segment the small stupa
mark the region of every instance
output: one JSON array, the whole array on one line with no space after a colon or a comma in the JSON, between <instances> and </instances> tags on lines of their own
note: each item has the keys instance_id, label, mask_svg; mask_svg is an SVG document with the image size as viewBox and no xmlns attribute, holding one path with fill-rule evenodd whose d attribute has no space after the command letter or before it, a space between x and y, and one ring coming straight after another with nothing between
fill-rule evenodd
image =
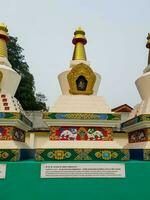
<instances>
[{"instance_id":1,"label":"small stupa","mask_svg":"<svg viewBox=\"0 0 150 200\"><path fill-rule=\"evenodd\" d=\"M148 34L146 47L149 49L148 58L148 64L146 68L144 69L143 73L135 82L137 88L139 93L142 100L139 104L136 105L129 116L129 117L128 121L124 122L122 125L122 130L128 132L129 142L128 148L131 149L131 158L136 159L150 160L150 88L149 90L150 82L150 34Z\"/></svg>"},{"instance_id":2,"label":"small stupa","mask_svg":"<svg viewBox=\"0 0 150 200\"><path fill-rule=\"evenodd\" d=\"M124 134L116 133L115 132L120 126L120 114L112 113L103 96L97 96L97 92L101 81L101 77L98 73L94 72L87 60L84 46L87 42L84 31L80 27L74 32L74 36L72 42L75 45L72 59L70 63L70 68L59 74L58 78L61 88L62 94L46 114L44 112L43 119L49 128L50 132L48 133L36 133L34 145L36 150L36 160L129 160L129 151L123 147L127 144L127 138Z\"/></svg>"},{"instance_id":3,"label":"small stupa","mask_svg":"<svg viewBox=\"0 0 150 200\"><path fill-rule=\"evenodd\" d=\"M24 153L29 147L25 142L25 137L26 131L27 131L31 128L32 124L26 116L19 102L14 96L20 81L21 77L17 72L13 70L11 65L8 60L7 43L9 41L8 30L6 25L2 23L0 23L0 161L14 161L18 160L22 157Z\"/></svg>"}]
</instances>

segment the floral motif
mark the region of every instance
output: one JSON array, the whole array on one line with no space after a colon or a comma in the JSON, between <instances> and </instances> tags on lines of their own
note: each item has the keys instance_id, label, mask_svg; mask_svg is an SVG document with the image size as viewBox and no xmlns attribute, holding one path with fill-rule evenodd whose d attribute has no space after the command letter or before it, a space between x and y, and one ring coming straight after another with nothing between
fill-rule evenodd
<instances>
[{"instance_id":1,"label":"floral motif","mask_svg":"<svg viewBox=\"0 0 150 200\"><path fill-rule=\"evenodd\" d=\"M110 150L101 150L103 151L99 151L95 153L95 156L100 159L109 160L114 159L118 157L118 153Z\"/></svg>"},{"instance_id":2,"label":"floral motif","mask_svg":"<svg viewBox=\"0 0 150 200\"><path fill-rule=\"evenodd\" d=\"M53 132L50 136L50 140L58 140L60 138L54 133Z\"/></svg>"},{"instance_id":3,"label":"floral motif","mask_svg":"<svg viewBox=\"0 0 150 200\"><path fill-rule=\"evenodd\" d=\"M80 127L77 131L77 135L76 139L79 140L88 140L88 137L86 128L81 127L81 129Z\"/></svg>"},{"instance_id":4,"label":"floral motif","mask_svg":"<svg viewBox=\"0 0 150 200\"><path fill-rule=\"evenodd\" d=\"M64 150L52 150L54 151L49 151L47 154L48 157L52 159L58 160L62 160L66 158L69 158L71 155L71 153Z\"/></svg>"},{"instance_id":5,"label":"floral motif","mask_svg":"<svg viewBox=\"0 0 150 200\"><path fill-rule=\"evenodd\" d=\"M111 152L109 151L102 151L102 158L105 160L110 160L111 158Z\"/></svg>"},{"instance_id":6,"label":"floral motif","mask_svg":"<svg viewBox=\"0 0 150 200\"><path fill-rule=\"evenodd\" d=\"M54 154L54 156L56 160L60 160L64 159L65 155L64 151L62 150L56 150Z\"/></svg>"}]
</instances>

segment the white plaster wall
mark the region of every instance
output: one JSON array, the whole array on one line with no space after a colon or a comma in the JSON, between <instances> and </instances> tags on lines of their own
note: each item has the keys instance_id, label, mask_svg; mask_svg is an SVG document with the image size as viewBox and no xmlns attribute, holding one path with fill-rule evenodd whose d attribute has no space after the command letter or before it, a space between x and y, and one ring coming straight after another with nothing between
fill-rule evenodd
<instances>
[{"instance_id":1,"label":"white plaster wall","mask_svg":"<svg viewBox=\"0 0 150 200\"><path fill-rule=\"evenodd\" d=\"M17 88L21 79L21 76L11 68L7 66L1 65L0 66L0 70L3 74L3 77L0 85L1 91L1 93L7 94L7 93L13 96L14 96Z\"/></svg>"},{"instance_id":2,"label":"white plaster wall","mask_svg":"<svg viewBox=\"0 0 150 200\"><path fill-rule=\"evenodd\" d=\"M144 100L150 97L150 72L148 72L142 75L142 76L137 79L135 83L139 93L142 99Z\"/></svg>"},{"instance_id":3,"label":"white plaster wall","mask_svg":"<svg viewBox=\"0 0 150 200\"><path fill-rule=\"evenodd\" d=\"M17 141L9 140L0 140L0 149L29 149L29 146L25 143Z\"/></svg>"},{"instance_id":4,"label":"white plaster wall","mask_svg":"<svg viewBox=\"0 0 150 200\"><path fill-rule=\"evenodd\" d=\"M130 119L136 116L143 114L149 114L150 112L150 72L147 72L145 73L136 80L135 83L139 93L142 100L141 103L136 105L134 109L134 111L133 109L129 117L129 119Z\"/></svg>"},{"instance_id":5,"label":"white plaster wall","mask_svg":"<svg viewBox=\"0 0 150 200\"><path fill-rule=\"evenodd\" d=\"M55 149L62 148L82 148L103 149L101 148L108 149L114 148L112 149L122 149L126 147L128 143L128 138L127 133L122 133L118 134L114 133L114 140L112 141L50 141L49 138L49 133L35 133L35 141L34 146L35 144L35 149L40 148L57 148Z\"/></svg>"},{"instance_id":6,"label":"white plaster wall","mask_svg":"<svg viewBox=\"0 0 150 200\"><path fill-rule=\"evenodd\" d=\"M0 91L0 112L21 112L19 111L23 112L23 110L18 100L14 97L9 94L1 93ZM8 103L8 106L4 106L4 105L3 98L2 99L1 95L5 95L5 98L4 99L6 99L8 100L4 103ZM5 107L9 107L9 110L6 110Z\"/></svg>"},{"instance_id":7,"label":"white plaster wall","mask_svg":"<svg viewBox=\"0 0 150 200\"><path fill-rule=\"evenodd\" d=\"M84 113L111 113L111 109L106 103L104 98L100 96L84 95L63 95L61 96L60 96L53 106L50 108L49 112L67 112Z\"/></svg>"},{"instance_id":8,"label":"white plaster wall","mask_svg":"<svg viewBox=\"0 0 150 200\"><path fill-rule=\"evenodd\" d=\"M25 142L29 147L30 143L30 132L26 132L25 135ZM32 141L32 138L31 139Z\"/></svg>"}]
</instances>

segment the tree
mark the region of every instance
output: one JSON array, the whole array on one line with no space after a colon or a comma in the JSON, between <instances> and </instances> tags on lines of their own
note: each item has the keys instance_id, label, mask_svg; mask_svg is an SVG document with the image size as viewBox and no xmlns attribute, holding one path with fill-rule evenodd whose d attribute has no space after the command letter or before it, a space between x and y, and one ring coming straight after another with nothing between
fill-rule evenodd
<instances>
[{"instance_id":1,"label":"tree","mask_svg":"<svg viewBox=\"0 0 150 200\"><path fill-rule=\"evenodd\" d=\"M38 108L38 110L42 110L43 108L46 108L46 103L47 99L45 95L41 93L36 93L36 100ZM45 110L47 109L44 109Z\"/></svg>"},{"instance_id":2,"label":"tree","mask_svg":"<svg viewBox=\"0 0 150 200\"><path fill-rule=\"evenodd\" d=\"M27 63L25 60L25 56L23 54L23 49L18 43L18 39L15 37L10 36L10 41L9 41L7 46L8 48L8 59L11 64L13 69L21 75L21 80L16 93L15 96L18 99L22 106L24 110L46 110L46 97L45 98L41 98L41 101L38 100L37 95L35 95L35 87L34 78L32 74L30 73L28 64ZM40 93L40 95L46 96L45 95L44 95Z\"/></svg>"}]
</instances>

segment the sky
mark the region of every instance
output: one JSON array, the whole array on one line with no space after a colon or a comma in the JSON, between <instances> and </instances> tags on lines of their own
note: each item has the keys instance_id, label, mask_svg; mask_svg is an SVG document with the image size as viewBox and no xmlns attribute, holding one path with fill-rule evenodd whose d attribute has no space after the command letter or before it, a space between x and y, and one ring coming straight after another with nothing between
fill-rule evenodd
<instances>
[{"instance_id":1,"label":"sky","mask_svg":"<svg viewBox=\"0 0 150 200\"><path fill-rule=\"evenodd\" d=\"M145 47L147 34L150 32L150 11L149 13L150 4L150 0L87 0L27 0L0 0L0 21L6 23L9 30L9 34L18 38L18 42L23 49L26 60L30 67L30 71L33 75L35 80L36 92L44 93L48 99L47 104L51 106L56 100L61 93L57 77L59 73L69 68L70 62L73 52L74 47L72 43L73 34L76 28L80 26L85 30L88 42L85 47L86 49L87 60L90 61L92 69L100 74L102 78L98 94L100 96L104 96L107 102L112 108L126 103L133 107L141 101L135 85L135 81L142 73L147 64L148 51Z\"/></svg>"}]
</instances>

